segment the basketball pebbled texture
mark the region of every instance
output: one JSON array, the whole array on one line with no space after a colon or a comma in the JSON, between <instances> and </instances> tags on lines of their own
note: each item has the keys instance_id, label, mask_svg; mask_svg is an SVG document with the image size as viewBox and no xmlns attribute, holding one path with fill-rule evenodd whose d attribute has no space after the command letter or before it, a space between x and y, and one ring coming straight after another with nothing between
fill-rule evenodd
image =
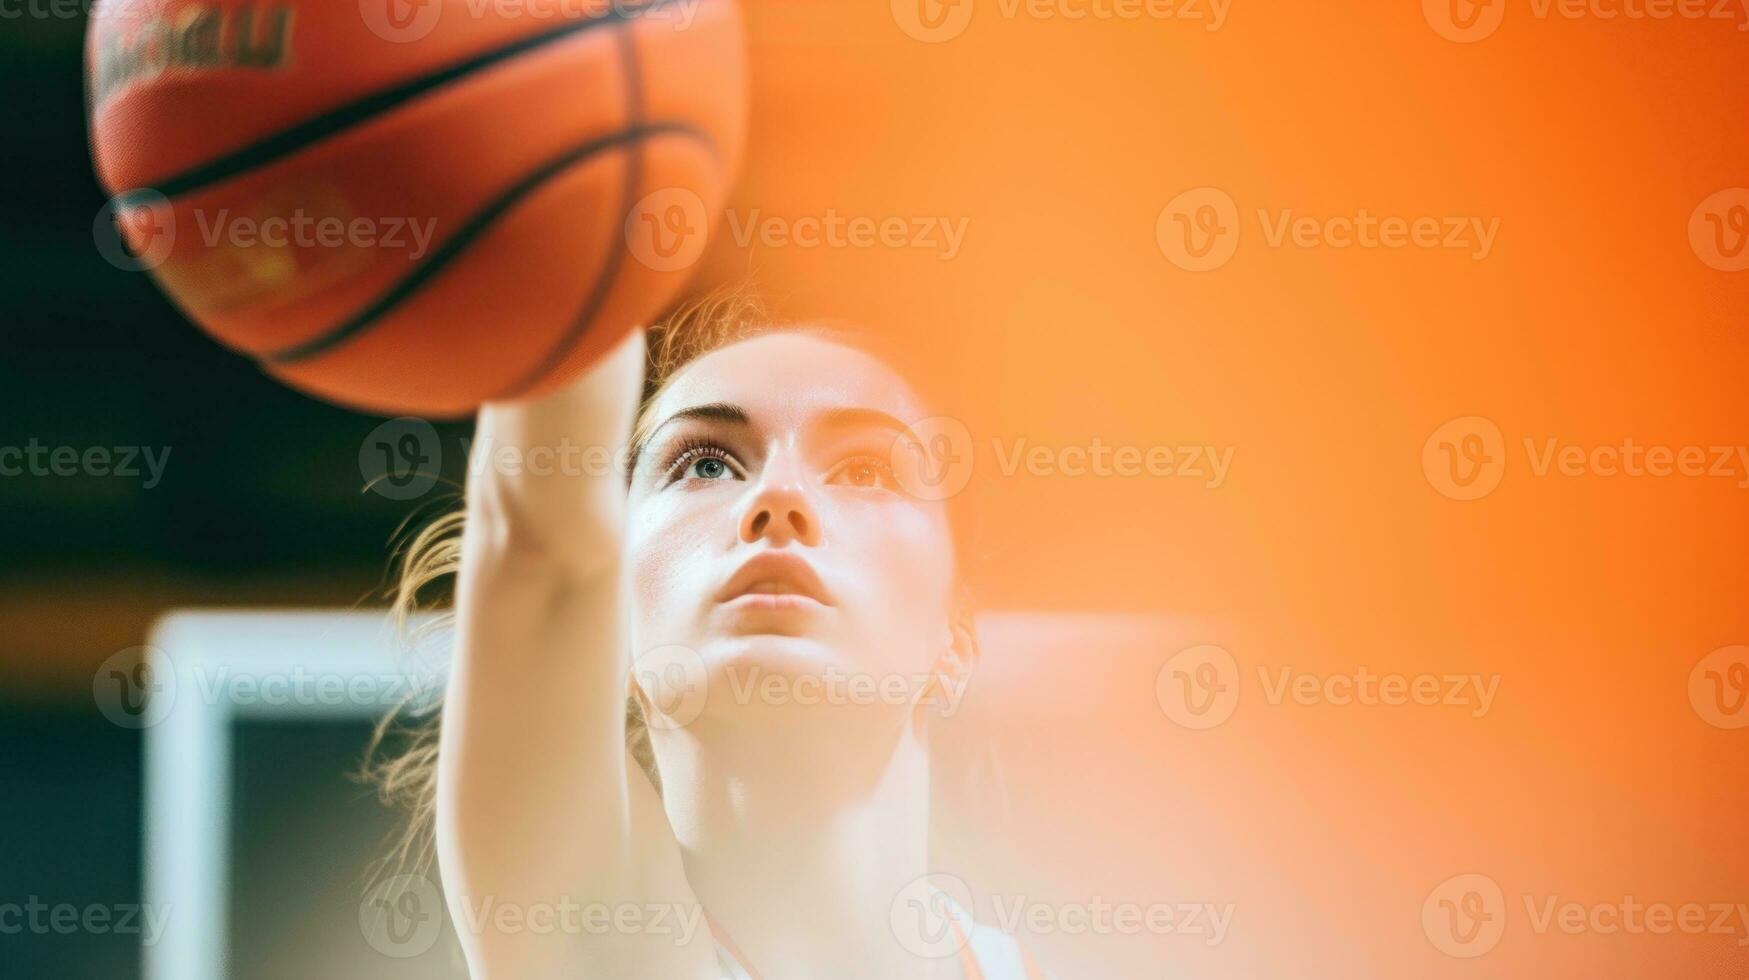
<instances>
[{"instance_id":1,"label":"basketball pebbled texture","mask_svg":"<svg viewBox=\"0 0 1749 980\"><path fill-rule=\"evenodd\" d=\"M538 396L563 384L675 298L721 207L744 144L746 83L739 9L732 0L116 0L96 7L86 41L92 154L123 240L183 312L226 345L258 360L269 373L313 395L365 411L457 417L488 401Z\"/></svg>"}]
</instances>

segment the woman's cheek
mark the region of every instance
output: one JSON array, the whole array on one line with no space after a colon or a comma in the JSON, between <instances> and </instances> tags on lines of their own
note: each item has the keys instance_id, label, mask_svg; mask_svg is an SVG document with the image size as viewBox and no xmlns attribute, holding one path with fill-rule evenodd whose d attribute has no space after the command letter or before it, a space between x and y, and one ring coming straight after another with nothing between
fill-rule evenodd
<instances>
[{"instance_id":1,"label":"woman's cheek","mask_svg":"<svg viewBox=\"0 0 1749 980\"><path fill-rule=\"evenodd\" d=\"M879 523L880 532L867 553L879 555L870 584L884 592L879 598L880 631L889 641L882 656L897 660L890 668L910 672L927 669L933 659L935 642L945 628L948 606L944 598L952 593L952 555L944 545L945 535L927 515L905 507L906 513L890 515L890 519Z\"/></svg>"},{"instance_id":2,"label":"woman's cheek","mask_svg":"<svg viewBox=\"0 0 1749 980\"><path fill-rule=\"evenodd\" d=\"M653 637L647 630L655 624L664 623L671 627L688 620L676 616L687 597L679 593L687 589L690 578L686 573L686 556L701 556L696 528L689 528L685 513L668 501L651 501L633 509L629 517L627 564L640 634L655 642L682 642L687 638L678 636Z\"/></svg>"}]
</instances>

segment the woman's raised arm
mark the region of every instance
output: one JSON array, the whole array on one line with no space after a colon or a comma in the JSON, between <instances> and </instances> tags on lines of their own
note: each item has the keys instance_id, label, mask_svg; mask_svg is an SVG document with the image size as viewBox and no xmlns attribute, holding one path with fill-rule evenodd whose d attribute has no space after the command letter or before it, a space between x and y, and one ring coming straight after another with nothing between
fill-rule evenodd
<instances>
[{"instance_id":1,"label":"woman's raised arm","mask_svg":"<svg viewBox=\"0 0 1749 980\"><path fill-rule=\"evenodd\" d=\"M715 960L708 929L688 927L702 922L684 876L679 853L656 792L628 755L625 731L629 633L620 593L626 491L621 471L600 461L617 458L630 433L644 375L645 351L640 330L574 384L541 400L483 407L472 452L457 593L457 649L442 720L437 795L438 854L452 916L475 978L709 977Z\"/></svg>"}]
</instances>

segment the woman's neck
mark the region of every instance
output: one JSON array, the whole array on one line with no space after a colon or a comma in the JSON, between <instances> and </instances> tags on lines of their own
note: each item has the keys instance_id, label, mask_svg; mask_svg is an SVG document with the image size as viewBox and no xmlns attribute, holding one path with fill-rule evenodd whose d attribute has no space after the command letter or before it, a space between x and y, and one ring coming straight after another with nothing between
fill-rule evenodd
<instances>
[{"instance_id":1,"label":"woman's neck","mask_svg":"<svg viewBox=\"0 0 1749 980\"><path fill-rule=\"evenodd\" d=\"M688 732L666 733L658 751L664 768L665 803L695 896L764 980L825 977L907 978L929 976L929 963L906 951L893 932L893 902L906 887L929 873L929 769L927 745L912 725L901 733L873 744L829 744L825 738L798 737L796 732L755 745L736 737L695 738Z\"/></svg>"}]
</instances>

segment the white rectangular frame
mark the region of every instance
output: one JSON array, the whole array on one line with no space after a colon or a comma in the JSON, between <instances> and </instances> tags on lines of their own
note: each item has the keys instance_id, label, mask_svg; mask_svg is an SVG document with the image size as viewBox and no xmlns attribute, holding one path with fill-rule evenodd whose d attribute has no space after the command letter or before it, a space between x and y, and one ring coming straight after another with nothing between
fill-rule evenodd
<instances>
[{"instance_id":1,"label":"white rectangular frame","mask_svg":"<svg viewBox=\"0 0 1749 980\"><path fill-rule=\"evenodd\" d=\"M392 621L381 611L184 611L169 613L155 623L148 638L156 670L175 670L174 698L159 719L159 707L148 708L154 722L144 729L143 897L148 907L168 910L160 941L143 949L145 980L226 980L228 963L229 861L233 726L237 721L274 718L374 720L396 706L405 690L380 681L399 676L416 683L434 683L436 673L414 673ZM329 679L368 696L329 698L240 696L240 689L304 676Z\"/></svg>"}]
</instances>

